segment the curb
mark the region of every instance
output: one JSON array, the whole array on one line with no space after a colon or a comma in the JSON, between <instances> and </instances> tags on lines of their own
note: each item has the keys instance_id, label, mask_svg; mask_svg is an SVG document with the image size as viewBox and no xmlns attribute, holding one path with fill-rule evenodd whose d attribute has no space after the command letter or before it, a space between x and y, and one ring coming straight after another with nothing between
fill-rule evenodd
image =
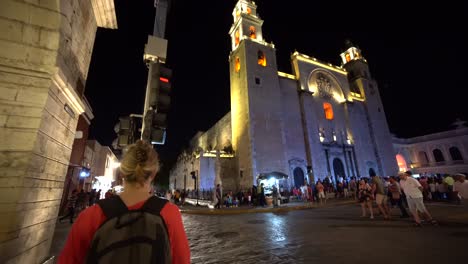
<instances>
[{"instance_id":1,"label":"curb","mask_svg":"<svg viewBox=\"0 0 468 264\"><path fill-rule=\"evenodd\" d=\"M207 215L230 215L258 213L282 212L302 210L318 208L325 208L344 205L353 204L357 202L353 200L354 201L346 201L338 203L327 204L320 206L321 205L310 204L294 206L289 206L273 208L264 208L258 209L254 208L250 209L233 209L235 210L217 209L219 210L213 209L191 210L190 209L186 210L180 210L180 212L184 214Z\"/></svg>"}]
</instances>

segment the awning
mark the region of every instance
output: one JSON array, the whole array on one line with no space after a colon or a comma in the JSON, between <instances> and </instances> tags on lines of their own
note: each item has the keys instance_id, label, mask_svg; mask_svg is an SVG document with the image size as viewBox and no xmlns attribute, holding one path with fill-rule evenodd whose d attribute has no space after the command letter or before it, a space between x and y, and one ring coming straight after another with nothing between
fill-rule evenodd
<instances>
[{"instance_id":1,"label":"awning","mask_svg":"<svg viewBox=\"0 0 468 264\"><path fill-rule=\"evenodd\" d=\"M256 177L260 180L264 179L268 179L272 177L278 179L287 179L288 177L288 175L284 173L275 171L274 172L264 173L260 173L258 177Z\"/></svg>"}]
</instances>

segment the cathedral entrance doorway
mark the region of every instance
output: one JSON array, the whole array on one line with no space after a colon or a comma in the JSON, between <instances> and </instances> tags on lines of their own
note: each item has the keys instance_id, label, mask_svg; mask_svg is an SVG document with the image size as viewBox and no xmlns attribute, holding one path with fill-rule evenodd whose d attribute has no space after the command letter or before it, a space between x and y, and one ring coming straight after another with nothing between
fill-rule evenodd
<instances>
[{"instance_id":1,"label":"cathedral entrance doorway","mask_svg":"<svg viewBox=\"0 0 468 264\"><path fill-rule=\"evenodd\" d=\"M376 173L374 169L373 168L369 168L369 175L370 177L375 176L376 176Z\"/></svg>"},{"instance_id":2,"label":"cathedral entrance doorway","mask_svg":"<svg viewBox=\"0 0 468 264\"><path fill-rule=\"evenodd\" d=\"M296 188L298 188L304 184L304 174L303 170L299 167L296 167L293 172L294 176L294 184Z\"/></svg>"},{"instance_id":3,"label":"cathedral entrance doorway","mask_svg":"<svg viewBox=\"0 0 468 264\"><path fill-rule=\"evenodd\" d=\"M339 158L335 158L333 161L333 168L335 180L336 185L340 181L341 176L343 179L346 178L345 170L344 166L342 162Z\"/></svg>"}]
</instances>

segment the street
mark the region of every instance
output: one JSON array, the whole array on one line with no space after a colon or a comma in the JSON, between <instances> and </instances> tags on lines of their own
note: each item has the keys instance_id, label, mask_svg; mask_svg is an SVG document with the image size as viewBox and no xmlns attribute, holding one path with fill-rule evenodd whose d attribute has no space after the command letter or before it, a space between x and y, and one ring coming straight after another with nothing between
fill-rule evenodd
<instances>
[{"instance_id":1,"label":"street","mask_svg":"<svg viewBox=\"0 0 468 264\"><path fill-rule=\"evenodd\" d=\"M183 215L191 249L192 263L380 263L454 263L468 258L468 212L461 212L460 208L448 205L429 206L429 209L440 222L440 226L426 225L422 228L413 227L408 219L400 220L397 209L393 209L394 221L384 221L378 216L373 220L360 218L360 208L356 205L343 206L276 213L208 216L194 215ZM452 217L444 217L448 213Z\"/></svg>"},{"instance_id":2,"label":"street","mask_svg":"<svg viewBox=\"0 0 468 264\"><path fill-rule=\"evenodd\" d=\"M352 263L426 263L455 263L468 258L468 213L458 206L445 204L428 205L428 209L439 222L439 226L425 225L421 228L413 227L410 219L400 219L396 208L392 209L393 217L392 221L384 221L381 215L372 220L368 218L360 218L361 211L357 204L353 204L274 213L254 213L230 215L208 215L182 214L191 249L192 263ZM63 244L63 239L54 239L52 254L57 255ZM56 236L65 234L70 224L57 224Z\"/></svg>"}]
</instances>

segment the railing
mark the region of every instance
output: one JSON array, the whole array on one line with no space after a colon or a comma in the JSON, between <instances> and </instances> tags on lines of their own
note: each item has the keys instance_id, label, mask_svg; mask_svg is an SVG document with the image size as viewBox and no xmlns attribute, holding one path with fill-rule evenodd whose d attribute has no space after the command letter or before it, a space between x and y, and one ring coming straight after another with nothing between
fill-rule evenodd
<instances>
[{"instance_id":1,"label":"railing","mask_svg":"<svg viewBox=\"0 0 468 264\"><path fill-rule=\"evenodd\" d=\"M212 200L214 192L213 189L207 189L209 190L202 189L202 190L191 190L187 191L187 198L193 199L197 199L197 191L198 191L198 199L201 200Z\"/></svg>"},{"instance_id":2,"label":"railing","mask_svg":"<svg viewBox=\"0 0 468 264\"><path fill-rule=\"evenodd\" d=\"M468 161L460 160L456 160L454 161L443 161L439 162L421 163L413 163L411 164L412 168L417 168L434 167L444 166L455 165L459 165L468 164Z\"/></svg>"}]
</instances>

